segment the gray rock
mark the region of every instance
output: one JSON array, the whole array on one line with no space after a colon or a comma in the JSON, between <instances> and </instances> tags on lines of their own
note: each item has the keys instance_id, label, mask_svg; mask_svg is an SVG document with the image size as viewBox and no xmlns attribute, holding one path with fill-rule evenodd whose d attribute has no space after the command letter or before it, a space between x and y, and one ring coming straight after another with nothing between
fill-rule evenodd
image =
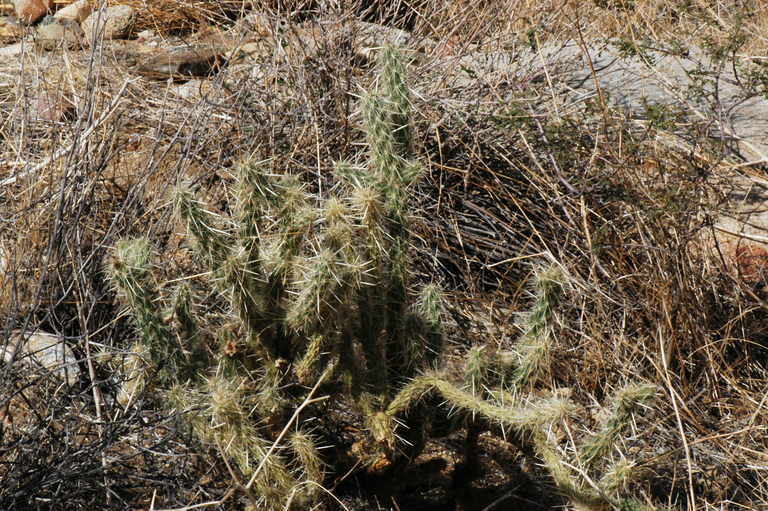
<instances>
[{"instance_id":1,"label":"gray rock","mask_svg":"<svg viewBox=\"0 0 768 511\"><path fill-rule=\"evenodd\" d=\"M6 364L23 364L33 368L42 368L56 375L69 385L76 383L81 373L74 353L61 336L40 331L23 334L19 331L13 331L6 340L0 342L0 357Z\"/></svg>"},{"instance_id":2,"label":"gray rock","mask_svg":"<svg viewBox=\"0 0 768 511\"><path fill-rule=\"evenodd\" d=\"M54 16L57 19L62 19L71 20L81 24L93 11L94 2L87 0L78 0L57 11Z\"/></svg>"},{"instance_id":3,"label":"gray rock","mask_svg":"<svg viewBox=\"0 0 768 511\"><path fill-rule=\"evenodd\" d=\"M119 39L123 39L129 37L134 27L135 17L135 11L132 7L124 5L116 5L103 10L100 9L93 12L82 22L82 28L85 33L87 39L92 43L95 38L103 37L104 40Z\"/></svg>"},{"instance_id":4,"label":"gray rock","mask_svg":"<svg viewBox=\"0 0 768 511\"><path fill-rule=\"evenodd\" d=\"M628 56L612 45L588 46L589 60L578 45L572 43L562 45L547 44L537 51L524 50L506 53L480 53L444 62L446 79L454 86L477 87L479 82L494 83L507 79L522 80L537 83L536 87L549 87L548 81L554 84L559 108L564 109L598 97L598 87L609 104L629 110L641 118L649 112L649 106L667 106L688 120L711 123L710 136L728 142L736 154L751 163L768 164L768 102L765 83L758 91L743 86L745 76L736 76L730 64L715 74L716 65L703 51L692 47L682 56L651 50L640 56ZM737 62L738 66L751 66L746 62Z\"/></svg>"},{"instance_id":5,"label":"gray rock","mask_svg":"<svg viewBox=\"0 0 768 511\"><path fill-rule=\"evenodd\" d=\"M64 19L54 19L51 23L41 24L37 29L35 36L35 43L37 47L47 50L53 50L61 48L73 49L82 47L84 40L84 35L82 30L76 22Z\"/></svg>"}]
</instances>

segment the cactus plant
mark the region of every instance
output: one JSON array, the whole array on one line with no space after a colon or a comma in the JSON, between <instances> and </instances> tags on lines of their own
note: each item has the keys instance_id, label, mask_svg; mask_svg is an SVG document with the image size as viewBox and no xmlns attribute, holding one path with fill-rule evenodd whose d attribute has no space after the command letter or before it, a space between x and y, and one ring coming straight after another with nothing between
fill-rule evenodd
<instances>
[{"instance_id":1,"label":"cactus plant","mask_svg":"<svg viewBox=\"0 0 768 511\"><path fill-rule=\"evenodd\" d=\"M244 476L253 478L253 498L270 508L282 507L289 494L292 505L300 505L312 492L322 478L323 464L317 450L317 436L299 424L285 437L290 421L308 398L308 387L323 378L323 392L338 396L363 416L368 431L365 448L355 450L358 464L388 466L404 450L396 442L396 421L386 412L401 383L432 363L441 351L443 298L439 286L429 285L414 293L410 282L408 193L421 172L411 156L410 107L402 58L394 48L382 49L382 73L377 90L366 96L364 106L371 162L362 168L342 161L334 167L338 185L326 196L310 193L297 175L271 172L271 160L246 159L238 168L231 216L214 215L188 188L180 187L174 197L174 211L192 237L199 264L221 300L204 315L205 303L194 304L191 290L183 284L174 290L161 289L152 279L150 245L146 239L120 242L108 268L110 277L130 309L143 347L148 346L145 366L133 359L127 370L126 394L132 397L157 369L169 368L157 382L171 407L198 412L187 417L201 442L221 452ZM283 440L279 453L267 446ZM418 450L418 439L410 443Z\"/></svg>"},{"instance_id":2,"label":"cactus plant","mask_svg":"<svg viewBox=\"0 0 768 511\"><path fill-rule=\"evenodd\" d=\"M471 466L477 458L477 436L482 428L501 431L507 438L512 438L526 455L536 456L547 470L556 487L577 509L593 509L618 508L629 505L644 509L643 505L619 497L622 489L637 473L636 466L622 457L618 462L609 462L611 451L617 447L622 434L640 408L654 397L656 390L653 386L630 383L616 393L611 400L612 411L596 433L568 449L562 449L554 432L560 430L564 420L581 410L561 391L538 397L527 391L535 382L543 379L549 371L557 304L567 280L558 264L543 266L534 276L534 300L530 311L523 315L523 334L516 344L513 353L489 353L483 348L472 348L467 353L463 381L455 382L438 370L415 377L390 403L386 413L394 418L403 414L430 393L437 393L452 409L462 411L467 418L467 436L465 464ZM596 484L589 476L603 474Z\"/></svg>"}]
</instances>

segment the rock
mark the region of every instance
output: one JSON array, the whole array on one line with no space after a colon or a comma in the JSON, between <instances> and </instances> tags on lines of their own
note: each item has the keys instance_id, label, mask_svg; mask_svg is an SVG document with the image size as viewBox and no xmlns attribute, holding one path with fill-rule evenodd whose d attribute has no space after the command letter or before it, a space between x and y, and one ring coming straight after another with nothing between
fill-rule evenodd
<instances>
[{"instance_id":1,"label":"rock","mask_svg":"<svg viewBox=\"0 0 768 511\"><path fill-rule=\"evenodd\" d=\"M78 0L73 3L64 7L55 13L54 18L61 20L70 20L81 23L93 12L94 3L90 0Z\"/></svg>"},{"instance_id":2,"label":"rock","mask_svg":"<svg viewBox=\"0 0 768 511\"><path fill-rule=\"evenodd\" d=\"M40 89L34 101L33 113L36 115L36 120L41 121L57 122L62 121L75 109L67 94L61 90L63 88L59 87L53 90Z\"/></svg>"},{"instance_id":3,"label":"rock","mask_svg":"<svg viewBox=\"0 0 768 511\"><path fill-rule=\"evenodd\" d=\"M34 368L42 368L56 375L69 385L72 385L78 381L80 374L78 363L73 351L66 343L62 336L40 331L29 333L23 333L19 331L12 331L5 342L0 341L0 358L7 364L24 364Z\"/></svg>"},{"instance_id":4,"label":"rock","mask_svg":"<svg viewBox=\"0 0 768 511\"><path fill-rule=\"evenodd\" d=\"M102 10L97 10L91 13L82 23L82 28L90 42L93 42L94 37L102 37L106 40L111 39L122 39L127 38L131 35L135 22L135 11L132 7L123 5L118 5Z\"/></svg>"},{"instance_id":5,"label":"rock","mask_svg":"<svg viewBox=\"0 0 768 511\"><path fill-rule=\"evenodd\" d=\"M733 250L732 258L735 264L739 277L751 286L755 286L766 283L766 279L768 276L768 251L763 247L754 243L745 242L737 244Z\"/></svg>"},{"instance_id":6,"label":"rock","mask_svg":"<svg viewBox=\"0 0 768 511\"><path fill-rule=\"evenodd\" d=\"M23 27L18 23L10 18L6 17L0 17L0 43L4 43L6 44L15 42L19 40L23 37L24 33Z\"/></svg>"},{"instance_id":7,"label":"rock","mask_svg":"<svg viewBox=\"0 0 768 511\"><path fill-rule=\"evenodd\" d=\"M41 18L49 12L54 7L54 0L14 0L15 11L18 19L27 24L33 23Z\"/></svg>"},{"instance_id":8,"label":"rock","mask_svg":"<svg viewBox=\"0 0 768 511\"><path fill-rule=\"evenodd\" d=\"M17 56L21 54L25 51L25 45L28 51L29 44L28 46L20 42L4 47L0 47L0 57L12 57Z\"/></svg>"},{"instance_id":9,"label":"rock","mask_svg":"<svg viewBox=\"0 0 768 511\"><path fill-rule=\"evenodd\" d=\"M46 50L54 50L61 47L72 49L82 47L84 40L84 34L77 22L66 19L55 19L50 23L41 25L37 28L35 42L37 46Z\"/></svg>"},{"instance_id":10,"label":"rock","mask_svg":"<svg viewBox=\"0 0 768 511\"><path fill-rule=\"evenodd\" d=\"M189 100L197 100L207 96L214 91L215 85L209 80L201 80L191 80L185 83L176 86L172 89L175 94L181 98Z\"/></svg>"},{"instance_id":11,"label":"rock","mask_svg":"<svg viewBox=\"0 0 768 511\"><path fill-rule=\"evenodd\" d=\"M683 56L659 50L650 50L638 56L626 55L619 44L596 44L588 46L589 60L585 58L583 49L576 43L561 44L549 43L534 51L478 53L455 59L442 59L448 69L446 86L477 87L477 76L489 83L498 83L503 80L516 80L524 76L531 76L531 70L547 69L547 78L564 91L558 95L558 103L575 105L597 95L598 85L609 105L646 116L650 107L669 107L668 114L683 113L685 122L707 122L711 138L724 141L733 147L733 154L752 164L768 164L768 99L763 94L745 91L742 85L746 72L734 73L730 64L719 71L718 64L701 48L689 47ZM746 62L737 59L733 67L737 69Z\"/></svg>"},{"instance_id":12,"label":"rock","mask_svg":"<svg viewBox=\"0 0 768 511\"><path fill-rule=\"evenodd\" d=\"M137 42L144 44L153 44L156 46L160 44L160 39L154 31L148 29L142 31L137 34Z\"/></svg>"}]
</instances>

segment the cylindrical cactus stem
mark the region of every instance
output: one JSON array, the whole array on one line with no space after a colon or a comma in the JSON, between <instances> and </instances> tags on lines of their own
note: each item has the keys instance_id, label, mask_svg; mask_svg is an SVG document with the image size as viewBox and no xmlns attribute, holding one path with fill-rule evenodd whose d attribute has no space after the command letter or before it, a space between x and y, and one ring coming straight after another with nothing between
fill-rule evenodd
<instances>
[{"instance_id":1,"label":"cylindrical cactus stem","mask_svg":"<svg viewBox=\"0 0 768 511\"><path fill-rule=\"evenodd\" d=\"M533 382L544 375L549 370L552 342L551 336L554 323L554 310L565 282L563 273L558 266L554 265L536 272L534 284L535 290L535 301L531 310L527 315L524 335L517 344L515 348L520 358L519 363L512 376L512 383L515 387L520 388Z\"/></svg>"},{"instance_id":2,"label":"cylindrical cactus stem","mask_svg":"<svg viewBox=\"0 0 768 511\"><path fill-rule=\"evenodd\" d=\"M451 405L466 412L477 415L490 422L522 432L530 432L552 424L572 413L573 404L565 398L553 397L534 400L512 407L498 406L459 388L453 384L434 374L426 374L416 378L402 389L389 404L386 413L394 416L405 411L430 391L436 391Z\"/></svg>"},{"instance_id":3,"label":"cylindrical cactus stem","mask_svg":"<svg viewBox=\"0 0 768 511\"><path fill-rule=\"evenodd\" d=\"M380 93L387 101L390 120L392 124L394 138L397 144L398 152L405 158L410 158L412 151L412 138L410 120L412 108L410 98L410 93L406 84L406 69L403 56L397 49L390 45L386 45L380 53L381 71L379 86Z\"/></svg>"},{"instance_id":4,"label":"cylindrical cactus stem","mask_svg":"<svg viewBox=\"0 0 768 511\"><path fill-rule=\"evenodd\" d=\"M323 482L324 468L324 464L319 454L317 441L312 435L300 430L295 432L289 437L288 442L292 451L296 458L301 475L300 479L304 481L310 481L319 484ZM315 494L318 487L310 484L307 489L309 494Z\"/></svg>"},{"instance_id":5,"label":"cylindrical cactus stem","mask_svg":"<svg viewBox=\"0 0 768 511\"><path fill-rule=\"evenodd\" d=\"M370 148L371 169L378 181L378 185L382 191L399 181L400 172L404 165L404 161L393 132L395 128L391 121L386 100L376 93L370 93L364 97L363 108L368 141Z\"/></svg>"},{"instance_id":6,"label":"cylindrical cactus stem","mask_svg":"<svg viewBox=\"0 0 768 511\"><path fill-rule=\"evenodd\" d=\"M410 273L407 251L407 242L403 239L394 239L390 251L390 263L386 286L385 304L387 333L387 362L390 374L399 375L407 374L407 369L410 364L409 356L411 337L414 333L407 330L405 321L408 311L408 294L407 290Z\"/></svg>"},{"instance_id":7,"label":"cylindrical cactus stem","mask_svg":"<svg viewBox=\"0 0 768 511\"><path fill-rule=\"evenodd\" d=\"M185 283L178 286L174 292L173 301L173 312L175 327L185 348L194 352L194 346L197 341L198 328L191 311L191 292L189 286Z\"/></svg>"},{"instance_id":8,"label":"cylindrical cactus stem","mask_svg":"<svg viewBox=\"0 0 768 511\"><path fill-rule=\"evenodd\" d=\"M151 247L146 239L135 240L123 240L117 243L113 256L107 268L113 283L128 304L131 314L144 343L148 346L152 360L161 370L161 377L172 377L173 369L166 371L168 364L174 365L181 351L175 343L174 337L165 322L158 303L159 294L150 271Z\"/></svg>"},{"instance_id":9,"label":"cylindrical cactus stem","mask_svg":"<svg viewBox=\"0 0 768 511\"><path fill-rule=\"evenodd\" d=\"M624 458L622 458L607 466L602 476L598 482L599 487L606 495L616 495L626 489L628 485L643 471L633 462Z\"/></svg>"},{"instance_id":10,"label":"cylindrical cactus stem","mask_svg":"<svg viewBox=\"0 0 768 511\"><path fill-rule=\"evenodd\" d=\"M238 234L242 245L257 244L260 236L259 228L265 215L273 205L276 198L276 192L272 189L266 166L269 160L263 161L247 160L236 167L238 180L236 191L236 205L235 210L239 228Z\"/></svg>"},{"instance_id":11,"label":"cylindrical cactus stem","mask_svg":"<svg viewBox=\"0 0 768 511\"><path fill-rule=\"evenodd\" d=\"M356 217L356 221L359 225L360 243L366 250L374 268L382 267L383 261L388 259L387 253L389 245L387 211L381 195L377 190L370 186L355 186L351 194L352 208Z\"/></svg>"},{"instance_id":12,"label":"cylindrical cactus stem","mask_svg":"<svg viewBox=\"0 0 768 511\"><path fill-rule=\"evenodd\" d=\"M261 328L265 313L266 305L260 291L254 280L247 270L247 254L241 253L228 257L221 269L223 278L221 286L229 292L233 308L242 322L252 331L257 331Z\"/></svg>"},{"instance_id":13,"label":"cylindrical cactus stem","mask_svg":"<svg viewBox=\"0 0 768 511\"><path fill-rule=\"evenodd\" d=\"M634 414L656 396L656 387L652 385L645 385L632 383L620 389L614 396L612 400L612 413L599 432L594 435L581 449L581 459L588 468L604 457L615 445L617 440L621 433L629 424Z\"/></svg>"},{"instance_id":14,"label":"cylindrical cactus stem","mask_svg":"<svg viewBox=\"0 0 768 511\"><path fill-rule=\"evenodd\" d=\"M484 396L484 390L487 384L486 377L488 370L488 357L483 347L474 346L466 353L464 368L464 386L471 394L476 395Z\"/></svg>"},{"instance_id":15,"label":"cylindrical cactus stem","mask_svg":"<svg viewBox=\"0 0 768 511\"><path fill-rule=\"evenodd\" d=\"M323 334L317 334L310 337L307 345L306 350L301 358L294 366L294 372L299 382L303 385L307 385L314 381L318 375L319 364L326 338Z\"/></svg>"},{"instance_id":16,"label":"cylindrical cactus stem","mask_svg":"<svg viewBox=\"0 0 768 511\"><path fill-rule=\"evenodd\" d=\"M544 466L548 471L560 493L567 497L577 509L605 509L606 500L592 490L584 488L580 483L581 478L573 472L565 462L555 446L548 438L544 430L533 431L532 439L537 455L542 461Z\"/></svg>"},{"instance_id":17,"label":"cylindrical cactus stem","mask_svg":"<svg viewBox=\"0 0 768 511\"><path fill-rule=\"evenodd\" d=\"M424 327L423 338L424 336L424 343L425 359L431 362L437 358L443 347L443 320L446 315L446 299L442 289L438 284L428 284L422 288L415 308L417 316L421 321Z\"/></svg>"},{"instance_id":18,"label":"cylindrical cactus stem","mask_svg":"<svg viewBox=\"0 0 768 511\"><path fill-rule=\"evenodd\" d=\"M176 216L186 224L187 229L195 239L198 250L211 269L219 268L225 261L229 252L229 239L227 233L216 227L217 219L216 215L204 209L194 196L191 191L183 187L178 187L174 195L174 209Z\"/></svg>"}]
</instances>

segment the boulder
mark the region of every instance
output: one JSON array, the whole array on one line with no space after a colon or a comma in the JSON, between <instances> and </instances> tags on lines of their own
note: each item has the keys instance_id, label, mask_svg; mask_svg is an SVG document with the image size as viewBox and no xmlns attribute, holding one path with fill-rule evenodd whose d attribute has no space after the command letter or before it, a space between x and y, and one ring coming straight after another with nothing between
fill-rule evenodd
<instances>
[{"instance_id":1,"label":"boulder","mask_svg":"<svg viewBox=\"0 0 768 511\"><path fill-rule=\"evenodd\" d=\"M26 333L17 330L11 332L7 338L0 341L0 359L7 364L23 364L31 368L43 369L58 376L61 380L70 385L74 384L78 381L80 374L78 363L73 351L66 343L62 336L41 331Z\"/></svg>"},{"instance_id":2,"label":"boulder","mask_svg":"<svg viewBox=\"0 0 768 511\"><path fill-rule=\"evenodd\" d=\"M54 0L15 0L13 2L18 19L27 24L33 23L47 14L54 7Z\"/></svg>"},{"instance_id":3,"label":"boulder","mask_svg":"<svg viewBox=\"0 0 768 511\"><path fill-rule=\"evenodd\" d=\"M122 39L130 37L134 28L136 15L135 11L132 7L124 5L116 5L103 10L96 10L89 15L82 23L82 28L88 40L92 43L95 38L101 37L105 40L118 39Z\"/></svg>"},{"instance_id":4,"label":"boulder","mask_svg":"<svg viewBox=\"0 0 768 511\"><path fill-rule=\"evenodd\" d=\"M94 3L92 0L78 0L73 3L66 6L55 13L54 18L61 20L70 20L81 24L93 11Z\"/></svg>"},{"instance_id":5,"label":"boulder","mask_svg":"<svg viewBox=\"0 0 768 511\"><path fill-rule=\"evenodd\" d=\"M77 22L66 19L53 19L51 23L43 24L38 27L36 32L35 43L38 47L47 50L54 50L60 48L65 48L72 49L82 47L84 40L84 35L82 30Z\"/></svg>"}]
</instances>

